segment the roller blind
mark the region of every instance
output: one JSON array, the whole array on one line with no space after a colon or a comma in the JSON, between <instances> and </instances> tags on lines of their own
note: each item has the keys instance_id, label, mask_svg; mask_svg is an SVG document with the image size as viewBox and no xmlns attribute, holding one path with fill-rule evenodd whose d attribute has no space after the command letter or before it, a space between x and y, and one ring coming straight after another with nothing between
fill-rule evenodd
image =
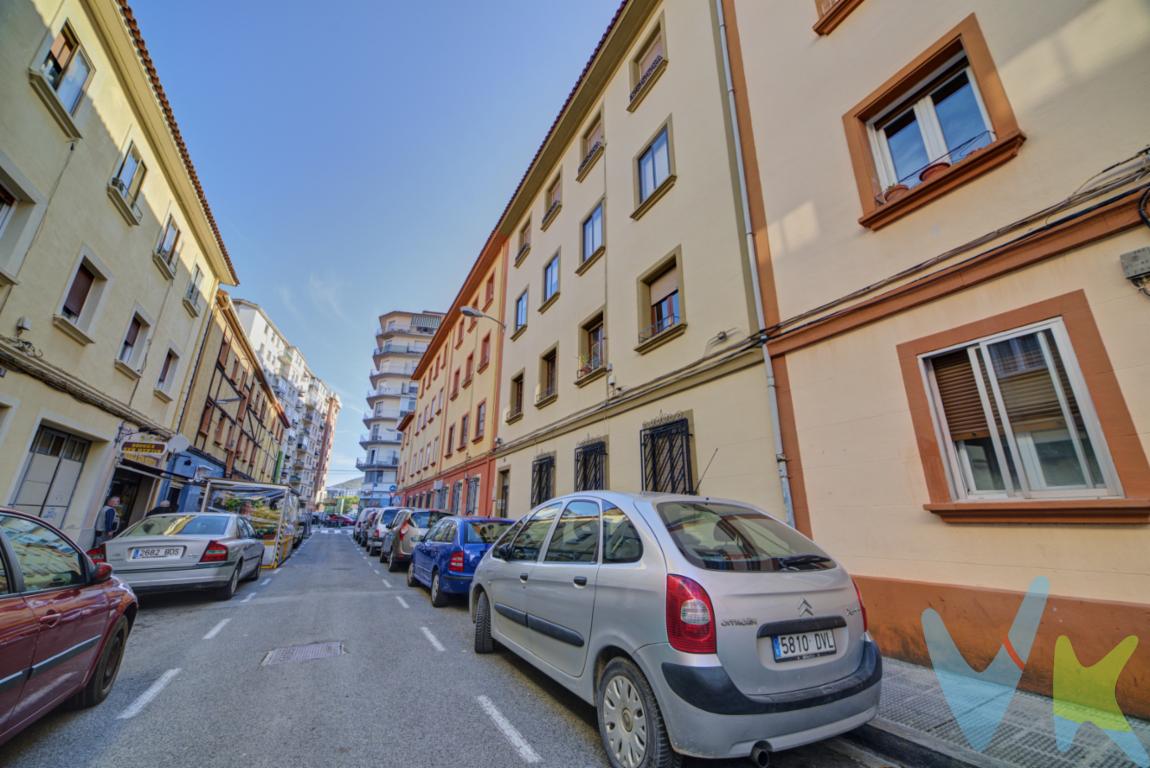
<instances>
[{"instance_id":1,"label":"roller blind","mask_svg":"<svg viewBox=\"0 0 1150 768\"><path fill-rule=\"evenodd\" d=\"M653 280L650 284L650 301L652 305L656 304L679 289L678 270L676 266L669 269Z\"/></svg>"},{"instance_id":2,"label":"roller blind","mask_svg":"<svg viewBox=\"0 0 1150 768\"><path fill-rule=\"evenodd\" d=\"M950 436L954 440L972 440L989 436L989 431L968 350L964 349L936 357L931 360Z\"/></svg>"}]
</instances>

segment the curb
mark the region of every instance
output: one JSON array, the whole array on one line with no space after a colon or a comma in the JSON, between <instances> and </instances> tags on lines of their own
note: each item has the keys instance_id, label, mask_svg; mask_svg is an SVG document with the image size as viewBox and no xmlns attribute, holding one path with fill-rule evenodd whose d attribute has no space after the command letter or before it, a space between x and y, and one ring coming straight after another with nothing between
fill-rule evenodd
<instances>
[{"instance_id":1,"label":"curb","mask_svg":"<svg viewBox=\"0 0 1150 768\"><path fill-rule=\"evenodd\" d=\"M846 739L890 758L918 768L1012 768L1011 764L987 756L969 749L958 747L942 740L882 718L876 718L869 723L841 736Z\"/></svg>"}]
</instances>

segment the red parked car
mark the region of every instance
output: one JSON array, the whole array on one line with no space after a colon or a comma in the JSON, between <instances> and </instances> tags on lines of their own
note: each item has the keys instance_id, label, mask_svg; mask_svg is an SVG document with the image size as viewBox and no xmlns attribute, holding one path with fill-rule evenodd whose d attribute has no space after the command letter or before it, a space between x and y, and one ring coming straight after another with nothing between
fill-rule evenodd
<instances>
[{"instance_id":1,"label":"red parked car","mask_svg":"<svg viewBox=\"0 0 1150 768\"><path fill-rule=\"evenodd\" d=\"M40 519L0 507L0 744L67 700L83 708L103 702L114 685L131 627L137 612L137 600L131 589L113 576L110 565L96 565L66 536Z\"/></svg>"}]
</instances>

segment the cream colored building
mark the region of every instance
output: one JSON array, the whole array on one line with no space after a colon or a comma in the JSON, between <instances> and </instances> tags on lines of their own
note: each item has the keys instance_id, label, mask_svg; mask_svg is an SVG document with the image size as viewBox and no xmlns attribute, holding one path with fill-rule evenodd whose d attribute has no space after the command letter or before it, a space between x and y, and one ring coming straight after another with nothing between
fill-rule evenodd
<instances>
[{"instance_id":1,"label":"cream colored building","mask_svg":"<svg viewBox=\"0 0 1150 768\"><path fill-rule=\"evenodd\" d=\"M1022 685L1050 693L1056 637L1068 637L1081 664L1092 665L1130 635L1150 642L1150 300L1149 156L1150 6L1139 0L1051 0L1029 3L971 0L942 4L900 0L766 2L723 2L736 71L736 99L747 161L758 257L767 278L764 302L779 381L798 526L845 562L859 581L883 653L928 663L920 617L926 608L938 609L966 659L981 670L998 651L1024 593L1045 577L1051 594ZM1150 657L1139 648L1118 679L1118 701L1129 714L1150 715Z\"/></svg>"},{"instance_id":2,"label":"cream colored building","mask_svg":"<svg viewBox=\"0 0 1150 768\"><path fill-rule=\"evenodd\" d=\"M753 269L743 231L737 165L716 8L712 3L636 1L623 6L587 66L495 229L510 244L504 322L508 333L502 356L495 494L509 516L519 517L545 498L581 489L694 491L756 503L782 519L785 512L776 464Z\"/></svg>"},{"instance_id":3,"label":"cream colored building","mask_svg":"<svg viewBox=\"0 0 1150 768\"><path fill-rule=\"evenodd\" d=\"M0 288L0 501L46 518L87 543L95 516L109 487L124 497L125 514L135 514L153 500L166 450L180 448L170 442L210 308L206 305L221 283L236 284L236 276L137 25L125 6L111 0L13 0L0 6Z\"/></svg>"}]
</instances>

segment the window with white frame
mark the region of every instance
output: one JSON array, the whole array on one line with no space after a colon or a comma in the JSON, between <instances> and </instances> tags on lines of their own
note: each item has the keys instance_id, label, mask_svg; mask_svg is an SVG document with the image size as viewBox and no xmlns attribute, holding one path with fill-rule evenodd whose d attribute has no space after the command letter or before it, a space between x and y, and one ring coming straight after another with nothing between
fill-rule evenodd
<instances>
[{"instance_id":1,"label":"window with white frame","mask_svg":"<svg viewBox=\"0 0 1150 768\"><path fill-rule=\"evenodd\" d=\"M556 254L547 264L544 269L543 290L543 299L544 303L552 299L559 291L559 254Z\"/></svg>"},{"instance_id":2,"label":"window with white frame","mask_svg":"<svg viewBox=\"0 0 1150 768\"><path fill-rule=\"evenodd\" d=\"M885 189L900 184L911 188L922 182L922 174L928 167L955 164L976 150L993 142L994 136L990 121L966 56L959 54L915 89L910 99L900 102L871 121L868 126L874 152Z\"/></svg>"},{"instance_id":3,"label":"window with white frame","mask_svg":"<svg viewBox=\"0 0 1150 768\"><path fill-rule=\"evenodd\" d=\"M1065 498L1106 496L1120 493L1117 477L1064 325L1057 319L986 338L926 356L922 360L933 403L933 411L955 495L959 500L991 498Z\"/></svg>"},{"instance_id":4,"label":"window with white frame","mask_svg":"<svg viewBox=\"0 0 1150 768\"><path fill-rule=\"evenodd\" d=\"M196 264L184 299L189 302L192 306L198 309L201 299L201 286L203 279L203 273L200 266Z\"/></svg>"},{"instance_id":5,"label":"window with white frame","mask_svg":"<svg viewBox=\"0 0 1150 768\"><path fill-rule=\"evenodd\" d=\"M45 78L55 92L61 103L69 114L74 114L83 94L92 72L91 64L81 48L77 38L70 26L65 25L54 40L41 66L41 70Z\"/></svg>"},{"instance_id":6,"label":"window with white frame","mask_svg":"<svg viewBox=\"0 0 1150 768\"><path fill-rule=\"evenodd\" d=\"M181 232L173 216L169 216L167 223L156 248L156 255L160 257L164 262L170 266L173 264L180 242Z\"/></svg>"},{"instance_id":7,"label":"window with white frame","mask_svg":"<svg viewBox=\"0 0 1150 768\"><path fill-rule=\"evenodd\" d=\"M124 199L131 204L136 204L141 186L147 170L137 146L133 142L128 148L119 166L113 179L112 184Z\"/></svg>"},{"instance_id":8,"label":"window with white frame","mask_svg":"<svg viewBox=\"0 0 1150 768\"><path fill-rule=\"evenodd\" d=\"M582 261L585 262L603 248L603 204L601 201L583 222L582 249Z\"/></svg>"},{"instance_id":9,"label":"window with white frame","mask_svg":"<svg viewBox=\"0 0 1150 768\"><path fill-rule=\"evenodd\" d=\"M668 140L668 130L665 126L639 157L638 163L640 203L644 202L670 177L670 158Z\"/></svg>"},{"instance_id":10,"label":"window with white frame","mask_svg":"<svg viewBox=\"0 0 1150 768\"><path fill-rule=\"evenodd\" d=\"M514 326L515 332L527 326L527 309L528 293L525 289L516 300L516 306Z\"/></svg>"},{"instance_id":11,"label":"window with white frame","mask_svg":"<svg viewBox=\"0 0 1150 768\"><path fill-rule=\"evenodd\" d=\"M169 350L166 354L156 385L156 389L166 392L169 391L175 378L179 358L175 351Z\"/></svg>"},{"instance_id":12,"label":"window with white frame","mask_svg":"<svg viewBox=\"0 0 1150 768\"><path fill-rule=\"evenodd\" d=\"M146 339L148 323L137 313L133 315L121 346L118 356L119 361L134 368L142 356L144 345Z\"/></svg>"},{"instance_id":13,"label":"window with white frame","mask_svg":"<svg viewBox=\"0 0 1150 768\"><path fill-rule=\"evenodd\" d=\"M16 197L11 193L2 185L0 185L0 236L2 236L6 226L12 215L16 206Z\"/></svg>"},{"instance_id":14,"label":"window with white frame","mask_svg":"<svg viewBox=\"0 0 1150 768\"><path fill-rule=\"evenodd\" d=\"M77 327L86 328L91 320L106 280L92 262L85 257L77 267L60 310L60 315Z\"/></svg>"}]
</instances>

